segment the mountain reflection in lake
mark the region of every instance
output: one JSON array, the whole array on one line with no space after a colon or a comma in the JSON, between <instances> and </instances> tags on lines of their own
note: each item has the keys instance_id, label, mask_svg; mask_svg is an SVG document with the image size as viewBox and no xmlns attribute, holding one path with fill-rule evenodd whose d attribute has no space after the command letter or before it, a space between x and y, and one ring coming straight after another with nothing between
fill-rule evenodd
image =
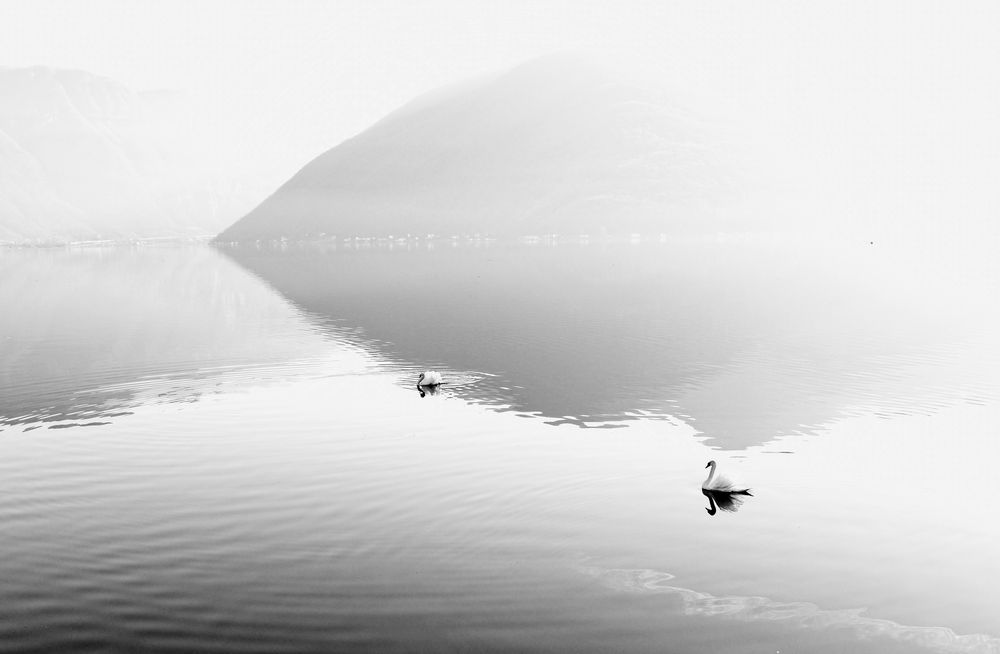
<instances>
[{"instance_id":1,"label":"mountain reflection in lake","mask_svg":"<svg viewBox=\"0 0 1000 654\"><path fill-rule=\"evenodd\" d=\"M453 651L642 652L850 651L859 653L1000 652L1000 565L993 551L1000 534L989 503L999 458L995 333L926 287L895 281L872 250L823 254L775 245L692 243L679 244L501 245L358 251L310 246L283 250L174 247L0 251L0 649L12 651ZM744 504L700 492L709 458L754 489ZM421 398L416 374L427 367L443 371L449 383Z\"/></svg>"},{"instance_id":2,"label":"mountain reflection in lake","mask_svg":"<svg viewBox=\"0 0 1000 654\"><path fill-rule=\"evenodd\" d=\"M904 277L893 281L874 250L816 252L764 243L684 242L544 246L497 244L478 247L453 247L450 243L358 249L345 246L235 247L222 250L302 309L318 326L405 365L487 373L478 383L446 387L465 399L544 417L551 423L609 427L637 417L683 417L719 445L735 449L817 427L847 412L907 413L977 398L984 390L976 380L968 384L967 350L951 345L955 334L918 299ZM948 366L963 366L961 383L949 379Z\"/></svg>"},{"instance_id":3,"label":"mountain reflection in lake","mask_svg":"<svg viewBox=\"0 0 1000 654\"><path fill-rule=\"evenodd\" d=\"M220 378L237 370L286 362L315 353L321 339L310 334L287 306L249 275L205 247L104 248L3 250L0 254L0 398L0 424L48 423L59 426L99 423L121 415L137 404L151 401L188 401L214 389Z\"/></svg>"}]
</instances>

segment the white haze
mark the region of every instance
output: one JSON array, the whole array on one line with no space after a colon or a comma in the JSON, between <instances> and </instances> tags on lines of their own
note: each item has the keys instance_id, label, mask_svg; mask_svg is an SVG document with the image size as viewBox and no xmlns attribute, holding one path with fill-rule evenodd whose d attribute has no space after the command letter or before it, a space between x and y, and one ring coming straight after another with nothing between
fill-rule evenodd
<instances>
[{"instance_id":1,"label":"white haze","mask_svg":"<svg viewBox=\"0 0 1000 654\"><path fill-rule=\"evenodd\" d=\"M581 51L619 67L644 84L665 86L678 103L731 124L751 143L753 172L761 184L747 211L781 213L802 232L840 230L845 237L899 249L958 275L978 277L996 273L990 262L1000 239L995 219L1000 208L996 180L1000 178L1000 5L992 2L877 2L873 3L727 2L261 2L45 1L28 3L0 0L0 66L41 65L82 69L114 78L138 90L169 88L190 94L202 110L197 130L223 159L276 180L289 177L314 156L362 130L418 94L461 79L505 69L553 51Z\"/></svg>"}]
</instances>

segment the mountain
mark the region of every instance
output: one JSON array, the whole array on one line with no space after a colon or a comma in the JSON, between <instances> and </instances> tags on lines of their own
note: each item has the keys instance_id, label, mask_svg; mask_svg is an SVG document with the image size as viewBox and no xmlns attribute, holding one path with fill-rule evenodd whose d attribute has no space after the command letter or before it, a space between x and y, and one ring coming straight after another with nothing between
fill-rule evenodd
<instances>
[{"instance_id":1,"label":"mountain","mask_svg":"<svg viewBox=\"0 0 1000 654\"><path fill-rule=\"evenodd\" d=\"M0 243L62 242L97 239L123 239L198 235L216 232L253 205L238 181L221 175L206 164L199 139L189 132L193 113L177 94L165 92L141 93L111 79L81 71L34 67L30 68L0 68Z\"/></svg>"},{"instance_id":2,"label":"mountain","mask_svg":"<svg viewBox=\"0 0 1000 654\"><path fill-rule=\"evenodd\" d=\"M316 237L324 235L365 236L417 234L468 234L615 233L701 230L734 189L723 154L726 150L715 130L652 91L624 82L606 70L575 58L558 56L533 61L500 74L431 92L410 102L360 134L315 158L265 201L218 237L218 241Z\"/></svg>"}]
</instances>

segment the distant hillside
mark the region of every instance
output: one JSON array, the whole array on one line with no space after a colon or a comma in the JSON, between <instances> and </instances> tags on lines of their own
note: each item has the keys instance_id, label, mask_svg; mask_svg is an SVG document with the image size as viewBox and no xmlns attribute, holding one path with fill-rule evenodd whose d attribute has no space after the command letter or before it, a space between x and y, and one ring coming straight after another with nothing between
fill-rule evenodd
<instances>
[{"instance_id":1,"label":"distant hillside","mask_svg":"<svg viewBox=\"0 0 1000 654\"><path fill-rule=\"evenodd\" d=\"M364 132L314 159L263 203L219 236L218 241L315 237L323 235L506 234L687 231L708 228L719 205L733 194L729 168L722 162L725 149L710 128L653 93L622 82L608 72L567 57L550 57L530 62L505 73L426 94L397 110Z\"/></svg>"},{"instance_id":2,"label":"distant hillside","mask_svg":"<svg viewBox=\"0 0 1000 654\"><path fill-rule=\"evenodd\" d=\"M139 93L115 81L80 71L36 67L20 69L0 68L0 242L44 242L196 235L216 232L252 205L242 199L246 194L234 180L222 178L204 167L195 138L185 133L191 129L191 112L171 93Z\"/></svg>"}]
</instances>

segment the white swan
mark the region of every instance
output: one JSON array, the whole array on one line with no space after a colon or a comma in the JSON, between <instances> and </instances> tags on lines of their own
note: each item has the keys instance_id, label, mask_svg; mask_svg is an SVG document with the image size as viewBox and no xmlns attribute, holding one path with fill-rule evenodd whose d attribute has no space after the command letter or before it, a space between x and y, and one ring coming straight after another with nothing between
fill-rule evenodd
<instances>
[{"instance_id":1,"label":"white swan","mask_svg":"<svg viewBox=\"0 0 1000 654\"><path fill-rule=\"evenodd\" d=\"M702 484L702 489L720 493L752 495L749 488L736 488L731 480L720 474L716 476L716 462L713 460L708 462L706 468L711 468L710 472L705 480Z\"/></svg>"},{"instance_id":2,"label":"white swan","mask_svg":"<svg viewBox=\"0 0 1000 654\"><path fill-rule=\"evenodd\" d=\"M434 387L442 384L442 376L437 371L425 371L419 375L417 386L419 387L423 386Z\"/></svg>"}]
</instances>

